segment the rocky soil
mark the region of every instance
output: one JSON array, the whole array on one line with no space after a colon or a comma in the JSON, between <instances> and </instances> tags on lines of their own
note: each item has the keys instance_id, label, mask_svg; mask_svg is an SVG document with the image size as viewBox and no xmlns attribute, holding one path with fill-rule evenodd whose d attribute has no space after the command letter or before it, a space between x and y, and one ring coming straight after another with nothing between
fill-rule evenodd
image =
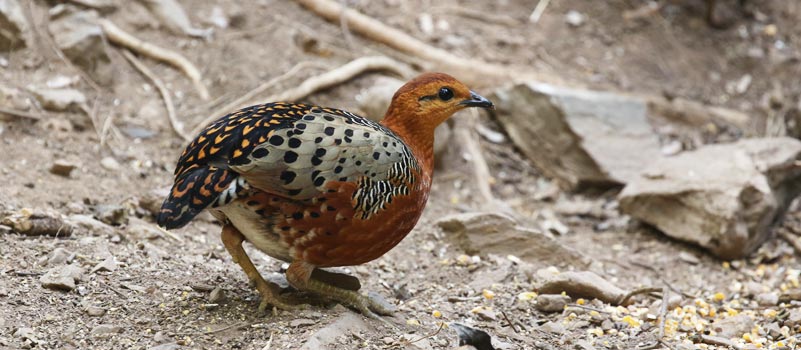
<instances>
[{"instance_id":1,"label":"rocky soil","mask_svg":"<svg viewBox=\"0 0 801 350\"><path fill-rule=\"evenodd\" d=\"M263 97L300 85L302 81L361 56L386 55L415 66L420 62L323 20L292 1L183 0L186 18L152 4L160 1L77 0L60 2L0 0L0 227L0 349L453 349L794 349L801 326L800 248L801 210L794 200L801 104L801 23L801 4L791 1L718 1L713 27L706 19L706 0L623 1L551 1L535 24L529 19L537 1L342 1L350 7L459 56L528 67L545 76L559 76L564 94L541 88L532 103L507 106L538 111L528 119L504 111L482 116L475 131L491 174L491 194L500 201L488 206L472 173L475 159L447 129L443 132L432 195L423 218L411 235L384 257L367 264L338 270L360 278L363 292L373 292L398 308L385 322L368 319L341 306L319 303L300 311L257 313L258 298L219 241L219 225L207 214L174 233L156 228L153 218L170 184L174 163L185 142L171 127L158 87L131 65L120 47L104 38L96 22L103 17L146 42L177 51L198 67L210 99L178 69L140 55L141 62L163 82L177 111L178 129L191 130L214 110L306 60L311 63L270 87ZM304 98L315 103L373 115L363 92L391 84L383 72L372 72ZM263 275L282 284L282 264L246 246ZM512 82L474 85L475 90L502 101ZM677 202L701 216L701 223L676 220ZM766 149L728 143L744 137L759 138ZM782 152L765 150L780 142ZM709 210L709 203L720 203L720 211ZM676 192L653 190L666 184ZM547 120L545 129L531 121ZM621 114L631 118L617 126ZM692 178L698 172L710 181Z\"/></svg>"}]
</instances>

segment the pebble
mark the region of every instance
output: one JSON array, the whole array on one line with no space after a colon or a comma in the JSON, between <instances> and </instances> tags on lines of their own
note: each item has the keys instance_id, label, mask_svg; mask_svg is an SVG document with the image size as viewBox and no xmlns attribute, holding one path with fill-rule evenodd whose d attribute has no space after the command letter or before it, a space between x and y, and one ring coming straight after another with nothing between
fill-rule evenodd
<instances>
[{"instance_id":1,"label":"pebble","mask_svg":"<svg viewBox=\"0 0 801 350\"><path fill-rule=\"evenodd\" d=\"M497 313L494 311L490 309L482 307L481 307L476 310L475 309L475 314L480 318L485 321L492 321L497 320Z\"/></svg>"},{"instance_id":2,"label":"pebble","mask_svg":"<svg viewBox=\"0 0 801 350\"><path fill-rule=\"evenodd\" d=\"M91 335L96 336L102 336L115 333L119 333L122 331L122 327L114 325L106 324L102 324L93 328L90 332Z\"/></svg>"},{"instance_id":3,"label":"pebble","mask_svg":"<svg viewBox=\"0 0 801 350\"><path fill-rule=\"evenodd\" d=\"M570 25L574 27L578 27L584 24L585 20L586 19L584 15L579 12L574 10L571 10L566 13L565 17L565 21Z\"/></svg>"},{"instance_id":4,"label":"pebble","mask_svg":"<svg viewBox=\"0 0 801 350\"><path fill-rule=\"evenodd\" d=\"M153 339L155 342L162 343L171 340L169 336L167 336L164 332L160 331L159 331L155 333Z\"/></svg>"},{"instance_id":5,"label":"pebble","mask_svg":"<svg viewBox=\"0 0 801 350\"><path fill-rule=\"evenodd\" d=\"M312 326L318 323L317 321L311 319L303 318L299 318L291 321L290 321L289 325L294 328Z\"/></svg>"},{"instance_id":6,"label":"pebble","mask_svg":"<svg viewBox=\"0 0 801 350\"><path fill-rule=\"evenodd\" d=\"M738 314L738 315L720 320L716 322L712 325L712 330L715 330L717 336L725 338L738 338L745 333L749 333L754 326L754 319L748 315L742 314Z\"/></svg>"},{"instance_id":7,"label":"pebble","mask_svg":"<svg viewBox=\"0 0 801 350\"><path fill-rule=\"evenodd\" d=\"M539 327L539 330L548 333L559 334L563 334L566 330L564 326L561 323L557 322L549 321Z\"/></svg>"},{"instance_id":8,"label":"pebble","mask_svg":"<svg viewBox=\"0 0 801 350\"><path fill-rule=\"evenodd\" d=\"M570 299L569 297L559 294L541 294L536 298L537 302L535 306L537 310L544 312L560 312L564 310L565 306L569 303Z\"/></svg>"},{"instance_id":9,"label":"pebble","mask_svg":"<svg viewBox=\"0 0 801 350\"><path fill-rule=\"evenodd\" d=\"M117 161L117 160L112 157L104 157L100 162L102 167L108 170L115 171L121 170L120 169L120 165Z\"/></svg>"},{"instance_id":10,"label":"pebble","mask_svg":"<svg viewBox=\"0 0 801 350\"><path fill-rule=\"evenodd\" d=\"M93 306L87 306L85 310L86 312L89 316L98 317L105 315L106 311L106 309L101 307Z\"/></svg>"},{"instance_id":11,"label":"pebble","mask_svg":"<svg viewBox=\"0 0 801 350\"><path fill-rule=\"evenodd\" d=\"M56 160L51 166L49 171L53 174L65 177L70 177L73 170L77 168L77 164L63 160Z\"/></svg>"},{"instance_id":12,"label":"pebble","mask_svg":"<svg viewBox=\"0 0 801 350\"><path fill-rule=\"evenodd\" d=\"M225 298L225 294L224 290L220 287L218 286L213 289L210 293L208 297L208 301L211 303L218 303L222 302Z\"/></svg>"},{"instance_id":13,"label":"pebble","mask_svg":"<svg viewBox=\"0 0 801 350\"><path fill-rule=\"evenodd\" d=\"M107 258L103 261L97 264L91 271L91 273L95 273L99 271L107 271L111 272L115 271L117 267L117 263L114 257L113 256Z\"/></svg>"},{"instance_id":14,"label":"pebble","mask_svg":"<svg viewBox=\"0 0 801 350\"><path fill-rule=\"evenodd\" d=\"M73 265L69 265L65 266L53 267L40 277L40 284L45 288L56 290L70 291L76 288L76 281L80 281L82 274L82 270L80 267Z\"/></svg>"},{"instance_id":15,"label":"pebble","mask_svg":"<svg viewBox=\"0 0 801 350\"><path fill-rule=\"evenodd\" d=\"M61 111L72 110L76 111L87 102L85 95L78 90L69 88L61 89L34 88L29 89L34 96L45 109L56 111Z\"/></svg>"},{"instance_id":16,"label":"pebble","mask_svg":"<svg viewBox=\"0 0 801 350\"><path fill-rule=\"evenodd\" d=\"M25 327L19 327L13 334L13 336L18 337L22 339L26 339L32 342L33 343L39 343L40 341L37 336L36 332L33 328Z\"/></svg>"},{"instance_id":17,"label":"pebble","mask_svg":"<svg viewBox=\"0 0 801 350\"><path fill-rule=\"evenodd\" d=\"M61 247L57 247L59 248L54 249L51 255L47 261L47 265L50 266L58 265L62 264L71 260L73 256L73 253Z\"/></svg>"},{"instance_id":18,"label":"pebble","mask_svg":"<svg viewBox=\"0 0 801 350\"><path fill-rule=\"evenodd\" d=\"M128 223L129 219L128 211L123 207L119 205L99 205L94 208L95 216L98 220L104 223L109 225L116 226L122 225Z\"/></svg>"},{"instance_id":19,"label":"pebble","mask_svg":"<svg viewBox=\"0 0 801 350\"><path fill-rule=\"evenodd\" d=\"M791 309L787 318L784 322L784 325L790 327L790 328L794 328L801 325L801 309L797 308L793 308L792 311Z\"/></svg>"},{"instance_id":20,"label":"pebble","mask_svg":"<svg viewBox=\"0 0 801 350\"><path fill-rule=\"evenodd\" d=\"M774 306L778 304L779 300L779 294L776 292L771 292L767 293L762 293L757 295L755 299L760 306Z\"/></svg>"}]
</instances>

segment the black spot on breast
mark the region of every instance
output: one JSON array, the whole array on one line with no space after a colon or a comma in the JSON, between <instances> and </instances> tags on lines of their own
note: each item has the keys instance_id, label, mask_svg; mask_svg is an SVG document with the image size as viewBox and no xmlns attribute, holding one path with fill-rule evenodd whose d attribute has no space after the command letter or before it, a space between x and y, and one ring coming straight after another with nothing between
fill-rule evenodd
<instances>
[{"instance_id":1,"label":"black spot on breast","mask_svg":"<svg viewBox=\"0 0 801 350\"><path fill-rule=\"evenodd\" d=\"M296 220L299 220L303 218L303 213L301 212L296 212L292 214L292 218Z\"/></svg>"},{"instance_id":2,"label":"black spot on breast","mask_svg":"<svg viewBox=\"0 0 801 350\"><path fill-rule=\"evenodd\" d=\"M249 200L248 202L247 200L247 205L250 206L255 206L259 205L259 202L255 200Z\"/></svg>"},{"instance_id":3,"label":"black spot on breast","mask_svg":"<svg viewBox=\"0 0 801 350\"><path fill-rule=\"evenodd\" d=\"M292 189L287 192L289 196L295 196L301 193L302 190L300 189Z\"/></svg>"},{"instance_id":4,"label":"black spot on breast","mask_svg":"<svg viewBox=\"0 0 801 350\"><path fill-rule=\"evenodd\" d=\"M334 143L337 145L341 145L342 141L342 139L335 139Z\"/></svg>"},{"instance_id":5,"label":"black spot on breast","mask_svg":"<svg viewBox=\"0 0 801 350\"><path fill-rule=\"evenodd\" d=\"M388 156L389 156L392 154L388 151L387 151L384 153Z\"/></svg>"},{"instance_id":6,"label":"black spot on breast","mask_svg":"<svg viewBox=\"0 0 801 350\"><path fill-rule=\"evenodd\" d=\"M323 157L327 152L327 150L323 148L317 148L315 151L315 156L319 157Z\"/></svg>"},{"instance_id":7,"label":"black spot on breast","mask_svg":"<svg viewBox=\"0 0 801 350\"><path fill-rule=\"evenodd\" d=\"M382 146L386 148L387 146L388 148L388 142L384 142L383 141Z\"/></svg>"},{"instance_id":8,"label":"black spot on breast","mask_svg":"<svg viewBox=\"0 0 801 350\"><path fill-rule=\"evenodd\" d=\"M332 122L335 120L334 117L326 115L325 117L324 115L324 119L327 121Z\"/></svg>"},{"instance_id":9,"label":"black spot on breast","mask_svg":"<svg viewBox=\"0 0 801 350\"><path fill-rule=\"evenodd\" d=\"M351 143L352 141L352 139L351 138L346 136L345 138L344 136L344 141L347 143Z\"/></svg>"},{"instance_id":10,"label":"black spot on breast","mask_svg":"<svg viewBox=\"0 0 801 350\"><path fill-rule=\"evenodd\" d=\"M322 161L319 157L315 156L314 155L311 159L311 161L312 165L317 166L321 164L322 162Z\"/></svg>"},{"instance_id":11,"label":"black spot on breast","mask_svg":"<svg viewBox=\"0 0 801 350\"><path fill-rule=\"evenodd\" d=\"M319 137L315 138L314 142L317 143L319 143L323 141L323 138L322 137Z\"/></svg>"},{"instance_id":12,"label":"black spot on breast","mask_svg":"<svg viewBox=\"0 0 801 350\"><path fill-rule=\"evenodd\" d=\"M295 179L296 175L296 173L292 171L286 170L281 173L280 177L281 181L282 179L286 185L290 183Z\"/></svg>"},{"instance_id":13,"label":"black spot on breast","mask_svg":"<svg viewBox=\"0 0 801 350\"><path fill-rule=\"evenodd\" d=\"M348 180L347 177L342 177L338 179L340 180L338 181L342 182L346 182Z\"/></svg>"},{"instance_id":14,"label":"black spot on breast","mask_svg":"<svg viewBox=\"0 0 801 350\"><path fill-rule=\"evenodd\" d=\"M313 218L318 218L320 217L320 213L316 212L310 212L310 216Z\"/></svg>"},{"instance_id":15,"label":"black spot on breast","mask_svg":"<svg viewBox=\"0 0 801 350\"><path fill-rule=\"evenodd\" d=\"M341 163L345 163L346 159L347 158L340 158L338 162Z\"/></svg>"},{"instance_id":16,"label":"black spot on breast","mask_svg":"<svg viewBox=\"0 0 801 350\"><path fill-rule=\"evenodd\" d=\"M292 228L289 226L282 226L280 229L283 231L288 231Z\"/></svg>"},{"instance_id":17,"label":"black spot on breast","mask_svg":"<svg viewBox=\"0 0 801 350\"><path fill-rule=\"evenodd\" d=\"M372 156L375 160L379 160L380 156L380 153L378 152L374 152Z\"/></svg>"},{"instance_id":18,"label":"black spot on breast","mask_svg":"<svg viewBox=\"0 0 801 350\"><path fill-rule=\"evenodd\" d=\"M259 209L255 211L256 214L260 216L264 216L266 212L265 213L265 209Z\"/></svg>"},{"instance_id":19,"label":"black spot on breast","mask_svg":"<svg viewBox=\"0 0 801 350\"><path fill-rule=\"evenodd\" d=\"M284 140L283 137L282 137L278 135L274 135L269 139L269 143L275 146L279 146L283 144Z\"/></svg>"},{"instance_id":20,"label":"black spot on breast","mask_svg":"<svg viewBox=\"0 0 801 350\"><path fill-rule=\"evenodd\" d=\"M262 158L267 156L268 154L269 156L269 150L268 150L264 148L258 148L252 152L253 157L258 158Z\"/></svg>"},{"instance_id":21,"label":"black spot on breast","mask_svg":"<svg viewBox=\"0 0 801 350\"><path fill-rule=\"evenodd\" d=\"M330 231L326 231L325 234L327 236L331 236L334 234Z\"/></svg>"},{"instance_id":22,"label":"black spot on breast","mask_svg":"<svg viewBox=\"0 0 801 350\"><path fill-rule=\"evenodd\" d=\"M300 139L296 138L290 138L288 142L289 147L292 148L299 148L302 143L302 141Z\"/></svg>"},{"instance_id":23,"label":"black spot on breast","mask_svg":"<svg viewBox=\"0 0 801 350\"><path fill-rule=\"evenodd\" d=\"M334 170L335 173L337 174L341 173L341 172L343 169L343 167L341 166L336 166Z\"/></svg>"},{"instance_id":24,"label":"black spot on breast","mask_svg":"<svg viewBox=\"0 0 801 350\"><path fill-rule=\"evenodd\" d=\"M335 128L333 127L327 127L324 129L324 133L329 136L333 136L335 131Z\"/></svg>"},{"instance_id":25,"label":"black spot on breast","mask_svg":"<svg viewBox=\"0 0 801 350\"><path fill-rule=\"evenodd\" d=\"M355 162L356 167L357 166L361 166L362 165L362 161L358 160Z\"/></svg>"},{"instance_id":26,"label":"black spot on breast","mask_svg":"<svg viewBox=\"0 0 801 350\"><path fill-rule=\"evenodd\" d=\"M317 177L314 181L314 185L317 186L322 186L324 183L326 179L325 178L321 176L322 177Z\"/></svg>"},{"instance_id":27,"label":"black spot on breast","mask_svg":"<svg viewBox=\"0 0 801 350\"><path fill-rule=\"evenodd\" d=\"M303 117L303 120L308 121L312 121L316 118L315 117L311 115L307 115ZM312 112L314 111L313 109Z\"/></svg>"},{"instance_id":28,"label":"black spot on breast","mask_svg":"<svg viewBox=\"0 0 801 350\"><path fill-rule=\"evenodd\" d=\"M298 154L293 151L287 151L284 155L284 161L287 163L293 163L297 160L298 156Z\"/></svg>"},{"instance_id":29,"label":"black spot on breast","mask_svg":"<svg viewBox=\"0 0 801 350\"><path fill-rule=\"evenodd\" d=\"M295 128L302 130L305 130L307 126L306 125L305 123L297 123L295 126Z\"/></svg>"},{"instance_id":30,"label":"black spot on breast","mask_svg":"<svg viewBox=\"0 0 801 350\"><path fill-rule=\"evenodd\" d=\"M291 130L287 132L287 136L290 137L294 135L295 134L293 130Z\"/></svg>"},{"instance_id":31,"label":"black spot on breast","mask_svg":"<svg viewBox=\"0 0 801 350\"><path fill-rule=\"evenodd\" d=\"M344 133L345 133L346 136L351 137L352 137L354 133L352 129L346 129Z\"/></svg>"},{"instance_id":32,"label":"black spot on breast","mask_svg":"<svg viewBox=\"0 0 801 350\"><path fill-rule=\"evenodd\" d=\"M316 170L312 172L311 177L313 179L315 179L321 172L321 170Z\"/></svg>"},{"instance_id":33,"label":"black spot on breast","mask_svg":"<svg viewBox=\"0 0 801 350\"><path fill-rule=\"evenodd\" d=\"M370 133L366 132L364 132L363 135L363 137L368 138L370 137Z\"/></svg>"},{"instance_id":34,"label":"black spot on breast","mask_svg":"<svg viewBox=\"0 0 801 350\"><path fill-rule=\"evenodd\" d=\"M329 211L334 211L336 208L332 206L328 205L326 209Z\"/></svg>"}]
</instances>

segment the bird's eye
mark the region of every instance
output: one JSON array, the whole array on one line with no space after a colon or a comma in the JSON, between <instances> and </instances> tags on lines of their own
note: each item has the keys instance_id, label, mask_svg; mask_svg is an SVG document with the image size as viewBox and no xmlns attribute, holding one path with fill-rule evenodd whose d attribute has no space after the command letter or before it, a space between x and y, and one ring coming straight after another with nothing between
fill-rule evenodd
<instances>
[{"instance_id":1,"label":"bird's eye","mask_svg":"<svg viewBox=\"0 0 801 350\"><path fill-rule=\"evenodd\" d=\"M442 87L438 92L438 96L441 100L446 101L450 100L454 97L454 93L453 92L450 88L446 87Z\"/></svg>"}]
</instances>

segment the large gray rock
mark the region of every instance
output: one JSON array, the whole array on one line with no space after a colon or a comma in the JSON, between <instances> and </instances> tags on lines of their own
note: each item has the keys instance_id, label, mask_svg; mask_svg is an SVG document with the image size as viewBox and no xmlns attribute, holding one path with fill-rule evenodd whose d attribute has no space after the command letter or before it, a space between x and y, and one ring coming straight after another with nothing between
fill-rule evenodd
<instances>
[{"instance_id":1,"label":"large gray rock","mask_svg":"<svg viewBox=\"0 0 801 350\"><path fill-rule=\"evenodd\" d=\"M26 38L29 28L29 26L23 11L21 4L18 0L0 0L0 50L5 51L11 49L21 48L26 46Z\"/></svg>"},{"instance_id":2,"label":"large gray rock","mask_svg":"<svg viewBox=\"0 0 801 350\"><path fill-rule=\"evenodd\" d=\"M56 44L72 62L86 70L99 84L110 84L113 78L113 72L109 57L105 49L102 37L103 32L98 23L98 14L93 11L81 11L62 15L51 21L49 28Z\"/></svg>"},{"instance_id":3,"label":"large gray rock","mask_svg":"<svg viewBox=\"0 0 801 350\"><path fill-rule=\"evenodd\" d=\"M723 259L735 259L744 257L753 251L769 237L772 228L801 189L801 167L797 164L801 155L801 141L790 138L761 138L743 140L734 143L704 146L694 151L683 153L674 157L660 159L646 169L641 176L627 185L620 195L620 207L623 212L654 226L669 236L700 245Z\"/></svg>"},{"instance_id":4,"label":"large gray rock","mask_svg":"<svg viewBox=\"0 0 801 350\"><path fill-rule=\"evenodd\" d=\"M550 234L520 226L513 218L497 213L466 213L447 216L435 222L444 231L448 234L448 238L468 254L495 254L504 256L510 254L537 265L567 265L577 267L585 267L590 264L590 260L578 252L559 243Z\"/></svg>"},{"instance_id":5,"label":"large gray rock","mask_svg":"<svg viewBox=\"0 0 801 350\"><path fill-rule=\"evenodd\" d=\"M567 89L539 83L524 83L496 91L491 98L497 105L497 118L512 140L543 174L556 180L562 188L573 189L587 185L605 185L625 183L635 178L643 166L660 155L659 139L652 129L647 117L647 103L642 99L611 93Z\"/></svg>"}]
</instances>

